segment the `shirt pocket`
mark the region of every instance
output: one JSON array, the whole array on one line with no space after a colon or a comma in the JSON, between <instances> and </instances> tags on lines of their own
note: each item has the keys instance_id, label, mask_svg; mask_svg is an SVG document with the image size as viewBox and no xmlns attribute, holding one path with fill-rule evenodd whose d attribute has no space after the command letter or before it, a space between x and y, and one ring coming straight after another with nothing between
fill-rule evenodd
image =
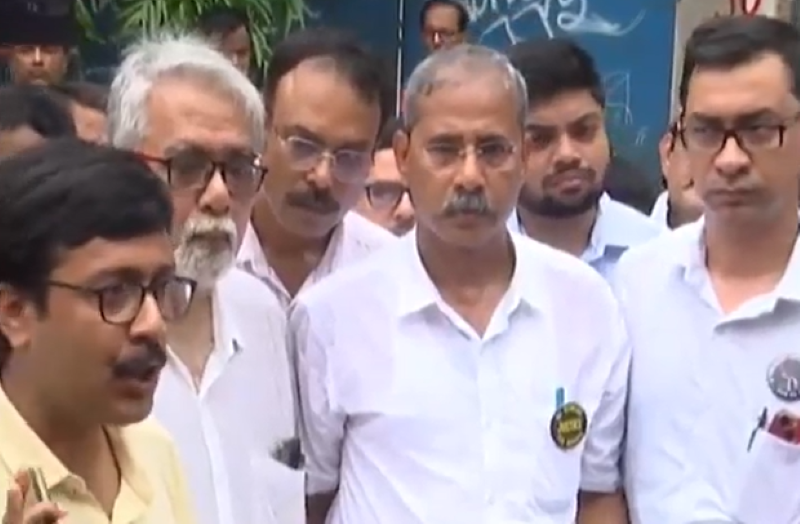
<instances>
[{"instance_id":1,"label":"shirt pocket","mask_svg":"<svg viewBox=\"0 0 800 524\"><path fill-rule=\"evenodd\" d=\"M757 431L752 446L741 470L738 494L734 503L734 518L743 524L796 524L800 516L800 491L797 487L797 479L800 479L800 445L790 443L764 431Z\"/></svg>"}]
</instances>

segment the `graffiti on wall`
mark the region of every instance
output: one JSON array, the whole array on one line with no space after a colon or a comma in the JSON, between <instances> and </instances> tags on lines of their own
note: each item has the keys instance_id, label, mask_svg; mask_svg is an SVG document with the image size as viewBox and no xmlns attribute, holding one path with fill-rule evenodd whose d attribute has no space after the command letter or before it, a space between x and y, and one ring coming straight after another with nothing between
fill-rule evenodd
<instances>
[{"instance_id":1,"label":"graffiti on wall","mask_svg":"<svg viewBox=\"0 0 800 524\"><path fill-rule=\"evenodd\" d=\"M633 89L640 77L630 60L606 56L620 49L631 49L623 40L637 38L637 48L641 48L641 34L652 29L642 26L648 24L648 16L664 16L660 13L649 14L644 8L630 7L632 3L613 2L593 0L468 0L465 4L471 16L471 29L480 43L497 48L503 48L532 37L573 37L591 52L601 65L607 98L607 117L609 128L630 149L648 149L656 136L660 134L661 118L652 112L653 103L647 104L633 103ZM637 109L650 114L637 114Z\"/></svg>"}]
</instances>

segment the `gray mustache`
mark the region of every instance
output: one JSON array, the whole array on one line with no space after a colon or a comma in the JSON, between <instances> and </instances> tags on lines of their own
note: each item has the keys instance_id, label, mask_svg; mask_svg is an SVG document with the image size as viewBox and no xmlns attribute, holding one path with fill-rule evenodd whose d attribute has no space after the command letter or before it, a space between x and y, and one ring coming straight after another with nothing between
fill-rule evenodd
<instances>
[{"instance_id":1,"label":"gray mustache","mask_svg":"<svg viewBox=\"0 0 800 524\"><path fill-rule=\"evenodd\" d=\"M447 203L443 211L444 217L451 217L461 215L493 216L494 214L485 193L481 192L475 192L467 193L463 192L461 193L456 193Z\"/></svg>"}]
</instances>

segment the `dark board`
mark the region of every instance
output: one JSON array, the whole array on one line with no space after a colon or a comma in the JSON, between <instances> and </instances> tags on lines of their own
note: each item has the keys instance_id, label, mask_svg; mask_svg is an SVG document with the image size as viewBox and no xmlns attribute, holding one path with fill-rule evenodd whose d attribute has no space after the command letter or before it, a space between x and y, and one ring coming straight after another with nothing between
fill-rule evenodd
<instances>
[{"instance_id":1,"label":"dark board","mask_svg":"<svg viewBox=\"0 0 800 524\"><path fill-rule=\"evenodd\" d=\"M608 97L609 130L616 149L624 156L644 166L653 177L658 176L657 144L668 120L675 17L674 2L669 0L466 0L472 19L471 36L474 41L502 50L512 44L529 38L563 36L573 38L593 55L603 75ZM406 25L403 66L405 76L424 56L417 19L423 0L406 0Z\"/></svg>"}]
</instances>

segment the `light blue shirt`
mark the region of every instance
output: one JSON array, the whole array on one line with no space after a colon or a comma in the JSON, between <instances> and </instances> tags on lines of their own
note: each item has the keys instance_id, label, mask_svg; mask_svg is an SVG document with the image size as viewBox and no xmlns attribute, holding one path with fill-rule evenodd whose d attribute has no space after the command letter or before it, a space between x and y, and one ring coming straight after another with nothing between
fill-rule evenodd
<instances>
[{"instance_id":1,"label":"light blue shirt","mask_svg":"<svg viewBox=\"0 0 800 524\"><path fill-rule=\"evenodd\" d=\"M667 230L665 226L658 223L649 217L626 205L612 199L605 193L599 201L599 211L591 234L589 244L580 259L589 264L607 280L611 279L614 268L622 254L630 247L644 243L658 236ZM525 235L518 213L514 211L508 221L509 230Z\"/></svg>"}]
</instances>

